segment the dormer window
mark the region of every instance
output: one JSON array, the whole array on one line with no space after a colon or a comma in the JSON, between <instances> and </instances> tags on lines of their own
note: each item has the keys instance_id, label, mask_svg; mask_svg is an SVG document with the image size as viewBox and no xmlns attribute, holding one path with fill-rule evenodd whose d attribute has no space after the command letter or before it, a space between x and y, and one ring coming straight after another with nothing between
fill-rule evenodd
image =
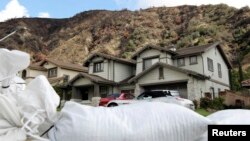
<instances>
[{"instance_id":1,"label":"dormer window","mask_svg":"<svg viewBox=\"0 0 250 141\"><path fill-rule=\"evenodd\" d=\"M177 61L178 66L180 67L181 66L185 66L185 58L179 58Z\"/></svg>"},{"instance_id":2,"label":"dormer window","mask_svg":"<svg viewBox=\"0 0 250 141\"><path fill-rule=\"evenodd\" d=\"M94 63L93 72L95 73L99 72L103 72L104 68L104 65L103 60L102 62L98 62Z\"/></svg>"},{"instance_id":3,"label":"dormer window","mask_svg":"<svg viewBox=\"0 0 250 141\"><path fill-rule=\"evenodd\" d=\"M55 67L56 68L52 68L48 70L48 78L55 77L57 77L57 68Z\"/></svg>"},{"instance_id":4,"label":"dormer window","mask_svg":"<svg viewBox=\"0 0 250 141\"><path fill-rule=\"evenodd\" d=\"M154 64L158 62L159 62L159 58L157 55L156 57L144 58L143 61L143 70L147 69L153 65Z\"/></svg>"}]
</instances>

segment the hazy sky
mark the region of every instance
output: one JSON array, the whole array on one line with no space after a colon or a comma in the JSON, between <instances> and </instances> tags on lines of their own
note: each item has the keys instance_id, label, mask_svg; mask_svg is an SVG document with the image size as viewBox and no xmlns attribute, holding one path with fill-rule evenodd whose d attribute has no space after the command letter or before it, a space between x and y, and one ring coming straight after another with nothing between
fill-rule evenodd
<instances>
[{"instance_id":1,"label":"hazy sky","mask_svg":"<svg viewBox=\"0 0 250 141\"><path fill-rule=\"evenodd\" d=\"M70 17L78 13L83 11L96 9L119 10L125 8L132 10L141 8L145 8L155 6L174 6L187 4L188 5L214 4L224 3L237 8L240 8L244 6L250 6L250 0L0 0L0 22L10 18L21 17L42 17L61 18L65 18Z\"/></svg>"}]
</instances>

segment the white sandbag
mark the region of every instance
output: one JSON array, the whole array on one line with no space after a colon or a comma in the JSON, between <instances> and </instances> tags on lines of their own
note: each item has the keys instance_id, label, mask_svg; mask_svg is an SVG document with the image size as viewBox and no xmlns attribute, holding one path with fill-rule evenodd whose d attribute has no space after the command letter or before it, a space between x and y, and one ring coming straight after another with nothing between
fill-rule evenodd
<instances>
[{"instance_id":1,"label":"white sandbag","mask_svg":"<svg viewBox=\"0 0 250 141\"><path fill-rule=\"evenodd\" d=\"M47 79L43 76L39 76L31 81L28 85L26 89L16 97L14 97L18 99L14 100L9 95L0 95L0 110L1 108L0 117L0 141L26 141L27 137L35 139L42 141L47 141L47 140L39 137L40 133L39 134L38 128L47 121L54 122L57 113L56 109L59 104L59 97L49 83Z\"/></svg>"},{"instance_id":2,"label":"white sandbag","mask_svg":"<svg viewBox=\"0 0 250 141\"><path fill-rule=\"evenodd\" d=\"M55 127L50 130L49 137L51 141L192 141L207 130L207 125L211 123L208 119L186 108L174 104L160 103L155 102L139 103L111 108L99 107L93 107L81 105L74 102L67 102L62 110L60 118L55 124Z\"/></svg>"},{"instance_id":3,"label":"white sandbag","mask_svg":"<svg viewBox=\"0 0 250 141\"><path fill-rule=\"evenodd\" d=\"M221 125L250 125L250 119L245 117L250 117L250 110L234 109L236 110L224 110L216 112L206 117L209 119L215 122L216 124ZM208 139L207 132L206 132L198 139L196 140L199 141L207 141Z\"/></svg>"},{"instance_id":4,"label":"white sandbag","mask_svg":"<svg viewBox=\"0 0 250 141\"><path fill-rule=\"evenodd\" d=\"M1 80L4 86L6 82L7 83L8 78L13 77L13 75L15 75L20 71L26 68L27 68L30 63L30 57L27 53L15 50L10 51L6 49L0 49L0 67L1 65L0 74L0 82ZM2 81L5 80L6 78L6 81Z\"/></svg>"},{"instance_id":5,"label":"white sandbag","mask_svg":"<svg viewBox=\"0 0 250 141\"><path fill-rule=\"evenodd\" d=\"M38 76L28 84L26 90L21 93L18 98L18 104L20 105L22 113L23 113L25 117L29 117L31 113L33 113L39 109L47 111L44 113L46 114L45 117L47 117L50 121L54 121L56 120L57 112L57 106L58 106L60 102L60 98L48 81L46 77L42 75Z\"/></svg>"}]
</instances>

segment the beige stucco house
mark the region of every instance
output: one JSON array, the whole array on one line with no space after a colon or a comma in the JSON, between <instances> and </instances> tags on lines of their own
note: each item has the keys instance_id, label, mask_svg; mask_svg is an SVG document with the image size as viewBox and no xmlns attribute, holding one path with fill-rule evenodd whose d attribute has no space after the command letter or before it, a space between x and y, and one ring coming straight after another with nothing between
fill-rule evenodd
<instances>
[{"instance_id":1,"label":"beige stucco house","mask_svg":"<svg viewBox=\"0 0 250 141\"><path fill-rule=\"evenodd\" d=\"M67 82L78 74L78 73L83 72L87 72L87 68L84 67L80 65L63 62L47 58L47 59L44 60L38 63L32 64L26 69L21 72L21 75L24 80L28 83L37 76L39 75L43 75L47 77L49 81L53 86L62 84L65 82Z\"/></svg>"},{"instance_id":2,"label":"beige stucco house","mask_svg":"<svg viewBox=\"0 0 250 141\"><path fill-rule=\"evenodd\" d=\"M83 65L88 68L88 73L80 73L69 82L73 89L72 99L90 100L93 96L99 96L104 97L112 93L129 92L138 95L144 91L149 90L157 90L161 89L176 90L180 92L181 97L187 98L191 100L198 99L208 94L215 98L221 90L230 89L229 72L231 68L231 65L221 47L221 43L217 42L202 46L198 46L175 50L174 48L166 48L148 45L138 50L131 58L131 60L127 60L104 54L98 53L92 54L84 61Z\"/></svg>"}]
</instances>

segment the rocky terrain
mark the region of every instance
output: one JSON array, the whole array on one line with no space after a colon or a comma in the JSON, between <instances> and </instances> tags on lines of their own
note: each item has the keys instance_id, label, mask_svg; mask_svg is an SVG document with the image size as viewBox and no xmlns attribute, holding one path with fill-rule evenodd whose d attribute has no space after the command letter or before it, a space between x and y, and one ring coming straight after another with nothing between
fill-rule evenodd
<instances>
[{"instance_id":1,"label":"rocky terrain","mask_svg":"<svg viewBox=\"0 0 250 141\"><path fill-rule=\"evenodd\" d=\"M30 53L33 57L33 61L38 61L47 56L56 59L69 62L81 64L86 56L92 52L102 52L118 56L125 58L129 58L133 52L147 44L152 44L167 47L171 45L175 45L179 48L205 44L216 41L222 41L224 50L234 65L238 58L246 70L250 65L250 9L246 7L238 9L221 4L221 5L188 6L151 8L137 11L131 11L124 9L120 11L108 11L104 10L88 11L80 13L72 17L64 19L50 19L28 18L13 19L0 23L0 39L13 31L18 27L26 27L26 30L19 30L17 33L0 43L1 48L19 49Z\"/></svg>"}]
</instances>

